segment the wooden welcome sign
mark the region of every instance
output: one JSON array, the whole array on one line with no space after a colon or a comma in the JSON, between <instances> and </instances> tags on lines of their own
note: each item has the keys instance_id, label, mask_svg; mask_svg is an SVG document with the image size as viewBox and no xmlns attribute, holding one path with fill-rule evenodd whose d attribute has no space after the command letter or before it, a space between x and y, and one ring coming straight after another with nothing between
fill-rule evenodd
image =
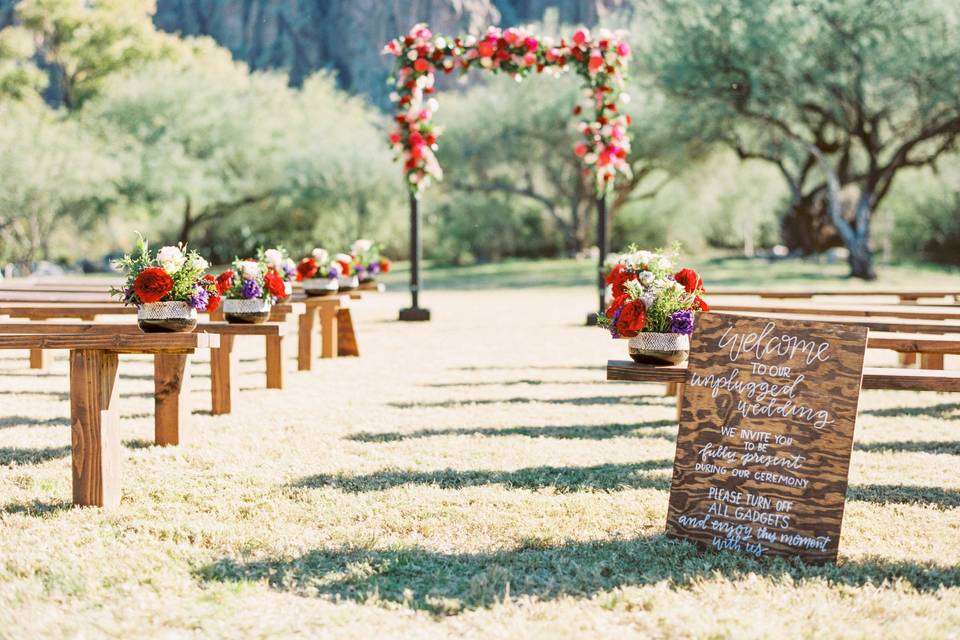
<instances>
[{"instance_id":1,"label":"wooden welcome sign","mask_svg":"<svg viewBox=\"0 0 960 640\"><path fill-rule=\"evenodd\" d=\"M814 322L734 316L711 313L699 316L692 340L687 383L684 392L667 521L667 534L719 550L731 550L758 556L795 556L812 563L836 561L848 479L848 467L857 412L867 334L867 328Z\"/></svg>"}]
</instances>

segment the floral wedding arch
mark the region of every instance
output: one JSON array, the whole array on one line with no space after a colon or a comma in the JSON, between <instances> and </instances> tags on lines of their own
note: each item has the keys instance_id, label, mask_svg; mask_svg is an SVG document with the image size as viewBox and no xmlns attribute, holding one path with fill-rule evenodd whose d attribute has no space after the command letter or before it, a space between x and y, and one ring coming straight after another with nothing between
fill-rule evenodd
<instances>
[{"instance_id":1,"label":"floral wedding arch","mask_svg":"<svg viewBox=\"0 0 960 640\"><path fill-rule=\"evenodd\" d=\"M629 176L627 156L630 150L628 130L631 117L620 110L628 98L623 89L631 49L620 35L601 29L595 34L581 27L570 38L554 43L548 38L539 38L522 28L489 28L483 37L468 36L451 38L433 34L425 24L417 24L405 35L388 42L383 52L397 57L391 81L395 87L389 98L396 105L395 127L389 138L398 158L403 161L405 181L412 194L418 197L432 180L441 180L443 173L435 154L440 131L431 120L439 105L433 96L436 72L465 72L477 67L497 73L507 73L519 80L532 72L550 72L557 75L572 69L583 79L585 95L590 99L587 108L577 104L573 113L582 118L577 127L584 138L572 150L584 162L586 172L595 174L598 195L606 192L618 172Z\"/></svg>"}]
</instances>

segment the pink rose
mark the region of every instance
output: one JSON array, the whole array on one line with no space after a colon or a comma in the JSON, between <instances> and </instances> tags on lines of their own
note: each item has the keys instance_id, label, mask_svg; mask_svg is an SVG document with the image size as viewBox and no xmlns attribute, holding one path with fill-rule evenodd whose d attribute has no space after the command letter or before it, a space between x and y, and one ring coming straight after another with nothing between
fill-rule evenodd
<instances>
[{"instance_id":1,"label":"pink rose","mask_svg":"<svg viewBox=\"0 0 960 640\"><path fill-rule=\"evenodd\" d=\"M579 46L585 44L589 39L589 31L581 28L576 31L573 36L573 42Z\"/></svg>"},{"instance_id":2,"label":"pink rose","mask_svg":"<svg viewBox=\"0 0 960 640\"><path fill-rule=\"evenodd\" d=\"M629 45L625 42L620 42L617 46L616 50L618 55L623 58L629 57L631 52Z\"/></svg>"},{"instance_id":3,"label":"pink rose","mask_svg":"<svg viewBox=\"0 0 960 640\"><path fill-rule=\"evenodd\" d=\"M581 157L585 156L588 151L588 147L585 143L581 142L576 145L574 149L575 156Z\"/></svg>"}]
</instances>

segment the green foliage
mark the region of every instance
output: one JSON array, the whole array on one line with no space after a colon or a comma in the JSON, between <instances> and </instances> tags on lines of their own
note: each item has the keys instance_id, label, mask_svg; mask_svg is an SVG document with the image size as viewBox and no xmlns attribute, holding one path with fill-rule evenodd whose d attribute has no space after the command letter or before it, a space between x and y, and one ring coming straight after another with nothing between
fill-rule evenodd
<instances>
[{"instance_id":1,"label":"green foliage","mask_svg":"<svg viewBox=\"0 0 960 640\"><path fill-rule=\"evenodd\" d=\"M9 260L28 268L34 260L54 258L57 246L68 247L73 258L97 254L91 250L106 251L110 247L98 246L96 234L78 236L78 229L98 229L118 195L113 184L123 175L124 153L120 150L110 150L102 140L76 122L37 103L25 104L0 104L0 240L0 260Z\"/></svg>"},{"instance_id":2,"label":"green foliage","mask_svg":"<svg viewBox=\"0 0 960 640\"><path fill-rule=\"evenodd\" d=\"M46 86L46 77L36 66L31 59L34 53L34 46L30 31L22 28L12 26L0 30L0 102L8 99L17 100L36 99L40 90Z\"/></svg>"},{"instance_id":3,"label":"green foliage","mask_svg":"<svg viewBox=\"0 0 960 640\"><path fill-rule=\"evenodd\" d=\"M45 61L55 69L60 98L68 109L79 108L85 101L98 94L106 78L116 73L141 68L146 62L173 55L180 43L176 37L160 32L153 26L154 0L35 0L21 0L17 7L17 13L24 28L34 35Z\"/></svg>"}]
</instances>

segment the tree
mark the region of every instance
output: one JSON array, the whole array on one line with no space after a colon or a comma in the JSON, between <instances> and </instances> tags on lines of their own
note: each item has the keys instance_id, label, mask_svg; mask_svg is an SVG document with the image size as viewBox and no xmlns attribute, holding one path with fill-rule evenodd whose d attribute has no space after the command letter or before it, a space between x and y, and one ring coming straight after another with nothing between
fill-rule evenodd
<instances>
[{"instance_id":1,"label":"tree","mask_svg":"<svg viewBox=\"0 0 960 640\"><path fill-rule=\"evenodd\" d=\"M35 260L52 258L52 239L62 235L59 230L68 230L76 237L75 230L81 225L104 215L116 195L112 186L122 172L122 161L116 152L108 153L99 140L72 121L42 105L0 104L0 196L0 258L14 261L28 271Z\"/></svg>"},{"instance_id":2,"label":"tree","mask_svg":"<svg viewBox=\"0 0 960 640\"><path fill-rule=\"evenodd\" d=\"M705 136L729 145L744 159L756 159L775 164L792 192L782 229L786 244L807 254L841 244L848 249L852 277L875 279L870 242L871 219L903 168L930 165L955 146L960 132L960 9L952 0L734 0L708 4L693 0L666 0L649 5L656 24L645 57L660 87L683 103L690 121L700 123Z\"/></svg>"},{"instance_id":3,"label":"tree","mask_svg":"<svg viewBox=\"0 0 960 640\"><path fill-rule=\"evenodd\" d=\"M51 67L59 101L69 110L77 109L87 100L97 94L106 78L112 74L141 67L148 62L176 54L179 38L159 31L153 26L152 17L155 11L155 0L22 0L16 9L23 28L35 36L43 60Z\"/></svg>"},{"instance_id":4,"label":"tree","mask_svg":"<svg viewBox=\"0 0 960 640\"><path fill-rule=\"evenodd\" d=\"M0 102L7 100L23 101L38 97L39 91L46 85L46 78L31 60L35 52L30 32L19 27L8 27L0 30Z\"/></svg>"},{"instance_id":5,"label":"tree","mask_svg":"<svg viewBox=\"0 0 960 640\"><path fill-rule=\"evenodd\" d=\"M581 136L576 132L571 111L581 98L578 78L553 79L534 76L519 84L507 78L494 78L460 95L443 94L436 121L445 128L440 144L439 159L445 170L445 179L440 185L454 200L457 194L509 196L527 201L516 211L522 216L531 204L540 210L545 220L544 228L557 230L562 239L561 253L573 255L590 245L594 234L595 182L572 151ZM614 191L608 197L610 216L614 216L633 200L652 196L667 178L672 150L683 148L683 141L673 140L666 121L653 115L658 106L641 92L630 105L635 124L631 129L632 149L630 159L633 178L618 176ZM473 196L468 204L471 211L481 210Z\"/></svg>"}]
</instances>

